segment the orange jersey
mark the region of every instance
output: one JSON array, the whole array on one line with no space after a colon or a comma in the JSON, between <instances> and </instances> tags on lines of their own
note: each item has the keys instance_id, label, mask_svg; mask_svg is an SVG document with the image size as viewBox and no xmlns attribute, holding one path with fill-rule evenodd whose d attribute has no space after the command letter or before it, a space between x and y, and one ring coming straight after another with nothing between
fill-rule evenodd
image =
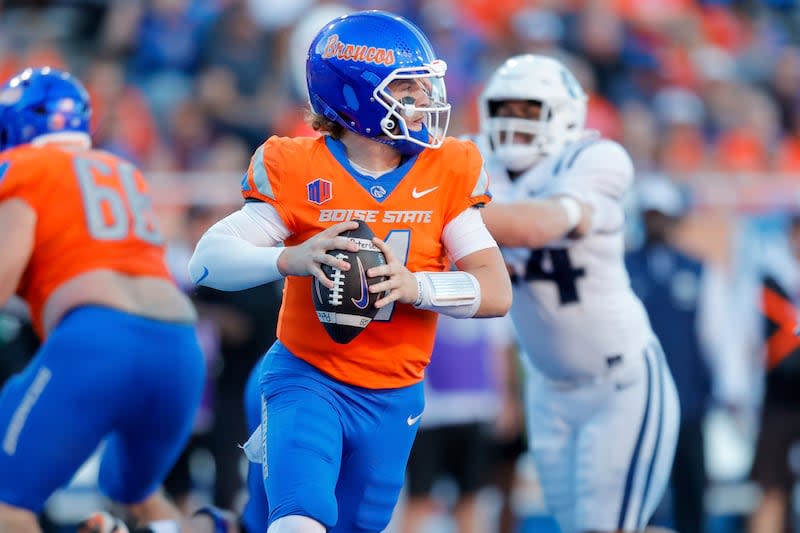
<instances>
[{"instance_id":1,"label":"orange jersey","mask_svg":"<svg viewBox=\"0 0 800 533\"><path fill-rule=\"evenodd\" d=\"M37 147L26 145L0 153L0 202L13 198L23 199L36 213L36 223L34 249L16 292L29 304L34 327L39 335L43 335L42 312L48 298L62 283L88 271L102 269L133 275L144 275L171 279L164 260L163 239L158 229L144 178L133 165L110 154L97 150L68 151L51 145Z\"/></svg>"},{"instance_id":2,"label":"orange jersey","mask_svg":"<svg viewBox=\"0 0 800 533\"><path fill-rule=\"evenodd\" d=\"M468 207L489 202L488 181L480 154L473 143L450 138L438 149L427 149L395 170L376 179L360 175L348 162L342 144L329 138L284 138L272 137L255 152L243 184L243 197L267 202L275 207L292 234L284 243L289 246L301 243L333 224L351 219L362 219L389 245L410 271L442 271L450 266L441 238L445 225ZM371 389L396 388L419 382L430 359L438 314L398 303L383 308L365 330L346 346L331 341L318 319L312 301L312 277L288 276L286 280L277 333L279 340L295 355L340 381Z\"/></svg>"}]
</instances>

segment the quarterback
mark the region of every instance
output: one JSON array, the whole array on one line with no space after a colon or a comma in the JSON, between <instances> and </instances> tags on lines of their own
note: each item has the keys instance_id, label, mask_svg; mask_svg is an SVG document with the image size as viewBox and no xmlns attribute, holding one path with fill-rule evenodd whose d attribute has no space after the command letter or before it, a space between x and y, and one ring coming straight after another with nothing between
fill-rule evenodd
<instances>
[{"instance_id":1,"label":"quarterback","mask_svg":"<svg viewBox=\"0 0 800 533\"><path fill-rule=\"evenodd\" d=\"M261 367L260 383L262 407L259 452L269 509L268 533L379 532L387 526L403 483L406 463L424 405L421 379L432 350L438 312L457 317L504 315L510 306L511 288L500 251L487 231L476 208L491 201L480 152L473 144L446 137L450 111L444 83L446 64L435 56L425 35L409 21L387 12L369 11L346 15L330 22L314 37L308 53L306 75L314 128L324 134L314 138L271 138L255 151L242 184L244 207L211 227L198 244L189 266L195 282L223 290L236 290L286 277L276 341ZM357 226L353 219L365 220L376 234L375 244L385 255L387 264L369 269L367 276L386 276L385 280L370 286L371 293L383 293L375 305L380 310L364 332L347 345L333 343L318 320L312 301L312 278L329 287L334 284L322 272L323 263L346 272L349 264L325 252L333 249L358 250L340 234Z\"/></svg>"},{"instance_id":2,"label":"quarterback","mask_svg":"<svg viewBox=\"0 0 800 533\"><path fill-rule=\"evenodd\" d=\"M669 477L677 436L679 410L675 386L644 308L631 289L624 263L622 199L633 180L633 167L627 152L618 144L584 129L587 97L573 76L560 62L545 56L523 55L509 58L490 78L480 99L481 129L490 172L510 179L509 196L485 209L484 222L502 248L512 279L514 299L511 314L521 345L531 364L526 403L531 445L547 503L565 533L635 531L643 530L661 497Z\"/></svg>"}]
</instances>

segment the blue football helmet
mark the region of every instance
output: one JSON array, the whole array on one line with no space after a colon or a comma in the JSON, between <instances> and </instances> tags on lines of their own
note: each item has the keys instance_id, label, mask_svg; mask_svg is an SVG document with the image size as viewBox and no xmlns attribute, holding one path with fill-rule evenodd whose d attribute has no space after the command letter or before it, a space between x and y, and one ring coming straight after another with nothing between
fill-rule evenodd
<instances>
[{"instance_id":1,"label":"blue football helmet","mask_svg":"<svg viewBox=\"0 0 800 533\"><path fill-rule=\"evenodd\" d=\"M402 17L382 11L361 11L342 16L328 23L314 38L309 49L306 65L307 86L313 111L358 134L389 145L406 155L414 155L426 148L438 148L444 140L449 123L450 105L447 100L444 78L447 63L436 58L429 41L419 28Z\"/></svg>"},{"instance_id":2,"label":"blue football helmet","mask_svg":"<svg viewBox=\"0 0 800 533\"><path fill-rule=\"evenodd\" d=\"M82 84L70 74L50 67L32 69L28 68L19 73L0 88L0 151L19 145L32 142L46 135L66 133L70 132L84 134L88 140L91 111L88 93Z\"/></svg>"}]
</instances>

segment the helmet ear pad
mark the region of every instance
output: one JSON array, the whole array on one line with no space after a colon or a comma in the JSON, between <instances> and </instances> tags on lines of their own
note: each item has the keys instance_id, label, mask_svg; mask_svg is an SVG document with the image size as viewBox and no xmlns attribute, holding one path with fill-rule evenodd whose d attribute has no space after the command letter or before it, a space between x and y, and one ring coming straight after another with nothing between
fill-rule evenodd
<instances>
[{"instance_id":1,"label":"helmet ear pad","mask_svg":"<svg viewBox=\"0 0 800 533\"><path fill-rule=\"evenodd\" d=\"M372 78L381 81L364 68L358 74L355 65L346 68L329 61L314 64L314 72L308 74L309 80L314 80L314 86L322 85L328 89L321 91L313 90L309 81L309 93L312 109L329 120L333 121L352 131L368 137L380 135L380 121L385 114L385 108L369 101L374 100L373 93L375 86L365 80ZM357 84L352 82L350 77L356 75L365 81Z\"/></svg>"}]
</instances>

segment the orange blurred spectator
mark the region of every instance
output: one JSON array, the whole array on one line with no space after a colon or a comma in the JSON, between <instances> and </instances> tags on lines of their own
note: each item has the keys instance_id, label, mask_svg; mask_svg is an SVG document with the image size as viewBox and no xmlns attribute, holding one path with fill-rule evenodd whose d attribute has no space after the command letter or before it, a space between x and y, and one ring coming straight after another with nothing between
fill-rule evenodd
<instances>
[{"instance_id":1,"label":"orange blurred spectator","mask_svg":"<svg viewBox=\"0 0 800 533\"><path fill-rule=\"evenodd\" d=\"M796 178L800 177L800 133L787 137L783 140L776 154L775 166L774 170L780 174L791 175Z\"/></svg>"},{"instance_id":2,"label":"orange blurred spectator","mask_svg":"<svg viewBox=\"0 0 800 533\"><path fill-rule=\"evenodd\" d=\"M750 128L737 127L723 133L718 140L714 152L714 159L715 169L723 172L738 173L748 172L757 173L765 172L768 168L768 154L763 142Z\"/></svg>"},{"instance_id":3,"label":"orange blurred spectator","mask_svg":"<svg viewBox=\"0 0 800 533\"><path fill-rule=\"evenodd\" d=\"M662 140L659 148L658 159L660 165L670 176L683 177L702 170L706 164L707 144L703 135L702 127L705 116L704 104L698 95L692 91L679 87L668 87L658 92L654 99L654 109L657 119L664 129Z\"/></svg>"},{"instance_id":4,"label":"orange blurred spectator","mask_svg":"<svg viewBox=\"0 0 800 533\"><path fill-rule=\"evenodd\" d=\"M3 84L22 69L22 65L16 56L11 54L6 55L0 47L0 79Z\"/></svg>"},{"instance_id":5,"label":"orange blurred spectator","mask_svg":"<svg viewBox=\"0 0 800 533\"><path fill-rule=\"evenodd\" d=\"M154 151L158 136L157 128L149 106L142 93L136 88L125 83L121 64L111 59L97 59L90 66L86 79L93 106L92 133L98 145L115 149L131 157L138 162L145 162Z\"/></svg>"},{"instance_id":6,"label":"orange blurred spectator","mask_svg":"<svg viewBox=\"0 0 800 533\"><path fill-rule=\"evenodd\" d=\"M512 14L528 6L526 0L462 0L459 4L461 9L470 16L471 19L478 23L483 31L486 38L490 41L501 41L504 35L510 35L512 29L510 24Z\"/></svg>"},{"instance_id":7,"label":"orange blurred spectator","mask_svg":"<svg viewBox=\"0 0 800 533\"><path fill-rule=\"evenodd\" d=\"M695 2L691 0L615 0L613 4L617 13L629 22L652 28L663 27L695 9Z\"/></svg>"},{"instance_id":8,"label":"orange blurred spectator","mask_svg":"<svg viewBox=\"0 0 800 533\"><path fill-rule=\"evenodd\" d=\"M718 140L715 152L716 168L723 172L744 172L761 173L769 170L772 147L775 146L780 131L778 110L774 102L766 92L742 85L737 92L738 98L731 117L731 126L722 132Z\"/></svg>"},{"instance_id":9,"label":"orange blurred spectator","mask_svg":"<svg viewBox=\"0 0 800 533\"><path fill-rule=\"evenodd\" d=\"M697 17L687 15L680 23L675 23L671 28L669 34L657 33L655 38L659 39L659 45L655 53L658 59L662 74L666 83L694 90L699 89L700 79L698 69L692 51L696 48L698 43L704 40L701 24Z\"/></svg>"},{"instance_id":10,"label":"orange blurred spectator","mask_svg":"<svg viewBox=\"0 0 800 533\"><path fill-rule=\"evenodd\" d=\"M707 146L701 131L696 126L689 124L678 124L671 127L664 137L664 141L661 146L659 157L660 165L666 173L677 178L685 177L702 170L706 163Z\"/></svg>"},{"instance_id":11,"label":"orange blurred spectator","mask_svg":"<svg viewBox=\"0 0 800 533\"><path fill-rule=\"evenodd\" d=\"M670 45L663 48L658 54L659 60L665 80L669 83L688 88L696 88L699 82L693 59L689 48L677 45Z\"/></svg>"},{"instance_id":12,"label":"orange blurred spectator","mask_svg":"<svg viewBox=\"0 0 800 533\"><path fill-rule=\"evenodd\" d=\"M701 10L700 15L704 35L708 43L725 49L733 53L740 51L750 36L752 29L744 22L743 18L737 16L734 10L727 6L719 5L708 5Z\"/></svg>"},{"instance_id":13,"label":"orange blurred spectator","mask_svg":"<svg viewBox=\"0 0 800 533\"><path fill-rule=\"evenodd\" d=\"M21 63L29 67L40 67L49 66L61 69L66 69L67 65L65 60L55 43L48 41L41 41L31 45L23 55Z\"/></svg>"},{"instance_id":14,"label":"orange blurred spectator","mask_svg":"<svg viewBox=\"0 0 800 533\"><path fill-rule=\"evenodd\" d=\"M603 136L620 142L622 136L622 124L618 110L608 99L597 93L591 93L589 96L586 124L587 128L600 131Z\"/></svg>"},{"instance_id":15,"label":"orange blurred spectator","mask_svg":"<svg viewBox=\"0 0 800 533\"><path fill-rule=\"evenodd\" d=\"M600 131L604 136L618 141L622 139L622 122L619 111L613 103L597 91L596 77L589 64L581 58L574 56L566 56L564 60L588 96L586 127Z\"/></svg>"},{"instance_id":16,"label":"orange blurred spectator","mask_svg":"<svg viewBox=\"0 0 800 533\"><path fill-rule=\"evenodd\" d=\"M0 43L0 82L4 82L9 79L20 70L25 67L39 67L50 66L62 69L66 69L66 63L63 56L55 46L50 41L41 41L31 46L20 54L15 54L12 50L4 48L2 43Z\"/></svg>"},{"instance_id":17,"label":"orange blurred spectator","mask_svg":"<svg viewBox=\"0 0 800 533\"><path fill-rule=\"evenodd\" d=\"M273 133L276 135L293 137L297 136L312 137L316 137L320 134L313 130L308 124L305 119L306 110L298 106L287 109L273 120Z\"/></svg>"}]
</instances>

